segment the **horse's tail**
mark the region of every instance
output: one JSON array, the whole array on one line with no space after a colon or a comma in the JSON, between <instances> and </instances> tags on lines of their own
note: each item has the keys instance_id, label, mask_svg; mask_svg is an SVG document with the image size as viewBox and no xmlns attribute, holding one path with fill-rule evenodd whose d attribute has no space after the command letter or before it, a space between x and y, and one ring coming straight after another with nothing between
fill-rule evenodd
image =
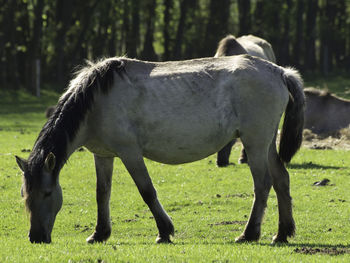
<instances>
[{"instance_id":1,"label":"horse's tail","mask_svg":"<svg viewBox=\"0 0 350 263\"><path fill-rule=\"evenodd\" d=\"M290 94L289 101L285 113L283 125L281 135L279 149L279 155L282 161L288 164L296 152L297 152L301 145L302 141L302 135L304 123L304 116L305 98L303 90L303 82L301 77L299 73L295 70L291 68L285 68L283 74L288 90Z\"/></svg>"}]
</instances>

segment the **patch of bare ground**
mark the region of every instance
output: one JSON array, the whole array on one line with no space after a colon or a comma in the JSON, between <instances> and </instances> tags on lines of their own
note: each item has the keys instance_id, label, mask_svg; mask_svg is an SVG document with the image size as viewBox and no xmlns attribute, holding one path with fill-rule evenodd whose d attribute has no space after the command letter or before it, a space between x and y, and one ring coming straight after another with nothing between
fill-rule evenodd
<instances>
[{"instance_id":1,"label":"patch of bare ground","mask_svg":"<svg viewBox=\"0 0 350 263\"><path fill-rule=\"evenodd\" d=\"M345 248L329 247L316 248L310 247L301 247L299 248L295 248L293 252L303 254L309 255L320 254L330 255L333 256L345 254L350 254L350 249Z\"/></svg>"},{"instance_id":2,"label":"patch of bare ground","mask_svg":"<svg viewBox=\"0 0 350 263\"><path fill-rule=\"evenodd\" d=\"M305 147L311 149L317 149L321 150L332 149L340 149L349 150L350 148L350 128L345 128L333 133L323 134L316 134L311 131L312 130L305 129L303 132L303 147Z\"/></svg>"},{"instance_id":3,"label":"patch of bare ground","mask_svg":"<svg viewBox=\"0 0 350 263\"><path fill-rule=\"evenodd\" d=\"M313 149L322 150L333 149L337 149L350 150L350 126L348 127L332 133L317 134L308 129L304 129L303 134L303 138L302 147ZM280 134L280 129L277 135L277 145L279 144ZM242 145L241 141L238 139L238 145Z\"/></svg>"}]
</instances>

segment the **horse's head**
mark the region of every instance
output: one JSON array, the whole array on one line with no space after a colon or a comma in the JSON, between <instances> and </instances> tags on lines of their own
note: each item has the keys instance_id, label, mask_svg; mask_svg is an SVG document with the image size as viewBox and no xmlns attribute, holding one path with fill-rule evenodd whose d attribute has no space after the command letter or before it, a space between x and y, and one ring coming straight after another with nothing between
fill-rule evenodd
<instances>
[{"instance_id":1,"label":"horse's head","mask_svg":"<svg viewBox=\"0 0 350 263\"><path fill-rule=\"evenodd\" d=\"M56 216L62 205L62 193L58 178L58 174L55 174L56 157L53 153L49 153L41 162L29 162L26 160L16 156L16 161L23 173L24 182L21 191L22 195L25 199L27 209L30 215L30 225L29 238L32 243L51 243L51 234Z\"/></svg>"}]
</instances>

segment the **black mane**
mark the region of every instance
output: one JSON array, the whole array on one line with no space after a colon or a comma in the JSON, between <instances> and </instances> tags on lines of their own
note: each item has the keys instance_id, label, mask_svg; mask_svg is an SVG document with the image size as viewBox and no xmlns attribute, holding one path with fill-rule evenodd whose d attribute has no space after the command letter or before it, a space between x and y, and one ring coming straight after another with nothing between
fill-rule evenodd
<instances>
[{"instance_id":1,"label":"black mane","mask_svg":"<svg viewBox=\"0 0 350 263\"><path fill-rule=\"evenodd\" d=\"M88 65L84 67L75 74L75 78L72 79L67 90L59 100L54 112L42 129L36 141L28 160L29 166L28 176L26 176L26 184L28 189L35 177L40 176L40 171L43 166L46 156L51 152L55 154L56 158L56 164L54 174L57 175L59 171L67 160L67 149L68 143L72 141L75 137L81 124L84 120L87 113L93 105L96 92L100 91L104 93L108 92L114 79L114 74L116 71L122 78L125 71L125 60L118 58L110 58L95 63L87 62Z\"/></svg>"}]
</instances>

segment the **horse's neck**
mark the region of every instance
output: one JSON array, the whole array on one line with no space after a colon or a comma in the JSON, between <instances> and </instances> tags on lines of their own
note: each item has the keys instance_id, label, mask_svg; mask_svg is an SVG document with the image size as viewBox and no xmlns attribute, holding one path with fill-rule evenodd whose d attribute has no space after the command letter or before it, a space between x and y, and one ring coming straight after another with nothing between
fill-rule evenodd
<instances>
[{"instance_id":1,"label":"horse's neck","mask_svg":"<svg viewBox=\"0 0 350 263\"><path fill-rule=\"evenodd\" d=\"M74 151L81 147L85 144L87 140L86 124L84 121L80 126L80 127L73 140L72 141L68 141L67 148L67 153L66 151L67 160L74 152Z\"/></svg>"},{"instance_id":2,"label":"horse's neck","mask_svg":"<svg viewBox=\"0 0 350 263\"><path fill-rule=\"evenodd\" d=\"M60 148L60 145L55 145L53 149L51 150L55 153L59 155L55 156L58 158L58 170L61 170L65 163L74 152L77 149L85 144L87 136L86 135L86 128L84 124L81 124L79 129L73 139L69 139L66 135L67 143L65 148ZM62 136L62 135L63 134L59 135Z\"/></svg>"}]
</instances>

